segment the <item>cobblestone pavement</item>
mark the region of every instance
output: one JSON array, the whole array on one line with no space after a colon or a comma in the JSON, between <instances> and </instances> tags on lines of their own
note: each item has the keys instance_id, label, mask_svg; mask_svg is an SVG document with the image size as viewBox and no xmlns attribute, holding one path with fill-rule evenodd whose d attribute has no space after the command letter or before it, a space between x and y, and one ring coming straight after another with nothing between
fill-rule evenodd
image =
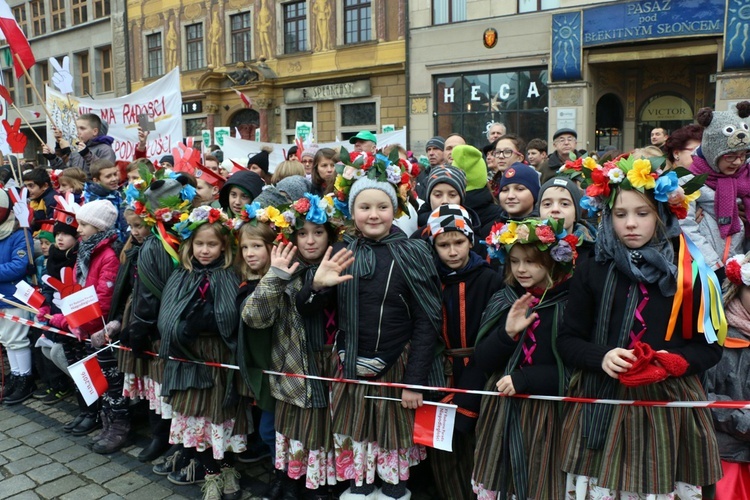
<instances>
[{"instance_id":1,"label":"cobblestone pavement","mask_svg":"<svg viewBox=\"0 0 750 500\"><path fill-rule=\"evenodd\" d=\"M77 409L73 397L52 406L46 406L39 400L31 398L24 403L12 406L0 405L0 499L58 499L62 500L117 499L123 498L148 500L201 498L200 486L178 486L152 472L153 463L140 463L136 457L148 442L145 423L141 423L135 435L133 444L111 455L99 455L91 452L91 440L89 436L74 437L63 432L62 426L73 418ZM259 499L271 467L270 460L254 464L236 464L242 474L241 483L244 499Z\"/></svg>"}]
</instances>

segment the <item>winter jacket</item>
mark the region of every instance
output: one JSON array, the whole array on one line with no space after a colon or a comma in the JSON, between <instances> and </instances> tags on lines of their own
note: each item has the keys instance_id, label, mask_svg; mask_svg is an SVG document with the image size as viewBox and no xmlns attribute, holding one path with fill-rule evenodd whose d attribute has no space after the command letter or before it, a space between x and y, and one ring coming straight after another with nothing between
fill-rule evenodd
<instances>
[{"instance_id":1,"label":"winter jacket","mask_svg":"<svg viewBox=\"0 0 750 500\"><path fill-rule=\"evenodd\" d=\"M32 233L37 231L42 227L39 221L53 219L54 215L54 207L58 206L54 196L58 193L49 187L38 199L33 200L29 200L29 205L33 213L33 223L31 227Z\"/></svg>"},{"instance_id":2,"label":"winter jacket","mask_svg":"<svg viewBox=\"0 0 750 500\"><path fill-rule=\"evenodd\" d=\"M723 257L725 253L729 257L738 254L744 254L745 227L743 223L739 232L729 236L730 242L728 254L725 251L726 241L721 238L719 227L716 219L714 206L716 194L715 190L704 184L700 189L700 197L689 205L687 217L679 221L682 230L699 248L707 263L713 270L723 267L724 263ZM687 174L679 179L680 186L684 184L695 176ZM695 220L698 207L703 210L702 219L699 223Z\"/></svg>"},{"instance_id":3,"label":"winter jacket","mask_svg":"<svg viewBox=\"0 0 750 500\"><path fill-rule=\"evenodd\" d=\"M0 293L11 298L16 290L16 284L24 279L27 273L29 262L27 254L25 239L23 230L16 230L6 238L0 241ZM0 308L8 308L13 307L4 302L0 302Z\"/></svg>"},{"instance_id":4,"label":"winter jacket","mask_svg":"<svg viewBox=\"0 0 750 500\"><path fill-rule=\"evenodd\" d=\"M731 348L724 346L722 358L719 363L706 372L704 386L709 400L718 401L747 401L750 396L750 370L747 369L750 364L750 346L744 347ZM750 462L750 414L747 410L739 409L711 409L721 456L723 460L734 462ZM734 326L729 326L727 338L739 339L746 342L748 338Z\"/></svg>"},{"instance_id":5,"label":"winter jacket","mask_svg":"<svg viewBox=\"0 0 750 500\"><path fill-rule=\"evenodd\" d=\"M114 138L106 135L101 135L90 140L86 143L86 147L82 151L72 150L69 157L68 166L81 168L85 171L88 177L90 177L90 166L92 162L98 159L106 159L115 162L116 158L112 145Z\"/></svg>"},{"instance_id":6,"label":"winter jacket","mask_svg":"<svg viewBox=\"0 0 750 500\"><path fill-rule=\"evenodd\" d=\"M488 187L482 189L467 191L466 194L464 206L470 208L476 212L482 225L478 234L476 233L477 238L483 240L488 236L494 223L502 219L502 210L500 206L496 204Z\"/></svg>"},{"instance_id":7,"label":"winter jacket","mask_svg":"<svg viewBox=\"0 0 750 500\"><path fill-rule=\"evenodd\" d=\"M89 265L89 271L86 277L84 287L94 286L104 318L107 318L109 313L120 263L118 258L112 246L115 239L114 236L112 238L103 240L94 248ZM101 321L97 320L98 323L92 333L101 329Z\"/></svg>"}]
</instances>

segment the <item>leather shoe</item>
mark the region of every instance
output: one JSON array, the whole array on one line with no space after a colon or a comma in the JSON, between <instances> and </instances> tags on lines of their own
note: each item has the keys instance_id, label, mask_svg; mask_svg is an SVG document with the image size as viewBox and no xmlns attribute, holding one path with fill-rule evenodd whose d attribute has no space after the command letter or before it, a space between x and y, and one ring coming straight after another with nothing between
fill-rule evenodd
<instances>
[{"instance_id":1,"label":"leather shoe","mask_svg":"<svg viewBox=\"0 0 750 500\"><path fill-rule=\"evenodd\" d=\"M77 426L72 429L71 434L75 436L81 436L89 434L92 431L101 427L101 421L98 416L98 414L86 414L81 422Z\"/></svg>"},{"instance_id":2,"label":"leather shoe","mask_svg":"<svg viewBox=\"0 0 750 500\"><path fill-rule=\"evenodd\" d=\"M171 447L168 442L162 439L158 438L152 440L148 446L142 450L142 452L138 455L137 459L142 462L149 462L155 459L160 456Z\"/></svg>"},{"instance_id":3,"label":"leather shoe","mask_svg":"<svg viewBox=\"0 0 750 500\"><path fill-rule=\"evenodd\" d=\"M77 427L83 421L86 416L87 415L82 413L77 416L70 422L64 425L63 428L64 432L69 433L73 431L73 429Z\"/></svg>"}]
</instances>

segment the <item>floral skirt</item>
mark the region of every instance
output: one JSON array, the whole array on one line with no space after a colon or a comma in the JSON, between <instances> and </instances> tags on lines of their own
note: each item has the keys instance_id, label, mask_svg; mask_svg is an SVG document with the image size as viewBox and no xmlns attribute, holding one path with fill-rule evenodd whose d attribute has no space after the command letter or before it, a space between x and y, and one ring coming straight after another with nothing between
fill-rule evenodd
<instances>
[{"instance_id":1,"label":"floral skirt","mask_svg":"<svg viewBox=\"0 0 750 500\"><path fill-rule=\"evenodd\" d=\"M337 481L354 480L357 486L374 483L376 475L383 481L392 484L408 480L410 468L426 458L425 446L413 444L414 410L404 409L399 402L379 399L364 399L369 396L401 399L402 389L398 388L341 383L333 383L332 395L333 425ZM384 382L400 382L403 378L407 360L406 349L395 364L378 380Z\"/></svg>"},{"instance_id":2,"label":"floral skirt","mask_svg":"<svg viewBox=\"0 0 750 500\"><path fill-rule=\"evenodd\" d=\"M199 453L212 448L213 457L218 460L223 459L225 452L241 453L246 450L247 439L245 434L236 434L235 418L219 423L214 423L204 417L188 416L175 412L172 417L169 440L170 444L182 444L187 448L195 448Z\"/></svg>"},{"instance_id":3,"label":"floral skirt","mask_svg":"<svg viewBox=\"0 0 750 500\"><path fill-rule=\"evenodd\" d=\"M161 395L161 384L147 376L139 377L132 373L124 373L123 396L133 399L139 398L149 401L149 409L153 411L164 419L171 419L173 412L172 407Z\"/></svg>"},{"instance_id":4,"label":"floral skirt","mask_svg":"<svg viewBox=\"0 0 750 500\"><path fill-rule=\"evenodd\" d=\"M275 451L275 468L286 471L289 477L296 480L305 475L306 479L305 488L316 489L320 486L336 484L335 458L331 425L331 414L330 405L323 408L303 408L277 400L275 412L276 442ZM314 354L318 373L326 377L335 375L338 364L338 356L332 355L331 348ZM325 388L329 392L327 384Z\"/></svg>"}]
</instances>

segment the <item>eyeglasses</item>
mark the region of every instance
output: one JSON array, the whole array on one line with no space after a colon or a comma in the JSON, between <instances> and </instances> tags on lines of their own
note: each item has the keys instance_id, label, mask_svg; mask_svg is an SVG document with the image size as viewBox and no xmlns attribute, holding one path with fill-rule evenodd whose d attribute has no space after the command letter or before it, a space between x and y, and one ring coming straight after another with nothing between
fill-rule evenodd
<instances>
[{"instance_id":1,"label":"eyeglasses","mask_svg":"<svg viewBox=\"0 0 750 500\"><path fill-rule=\"evenodd\" d=\"M521 156L522 156L520 153L512 149L507 149L503 150L495 150L492 154L493 157L498 158L509 158L513 156L515 154Z\"/></svg>"},{"instance_id":2,"label":"eyeglasses","mask_svg":"<svg viewBox=\"0 0 750 500\"><path fill-rule=\"evenodd\" d=\"M558 143L576 143L577 139L573 137L559 137L553 142Z\"/></svg>"},{"instance_id":3,"label":"eyeglasses","mask_svg":"<svg viewBox=\"0 0 750 500\"><path fill-rule=\"evenodd\" d=\"M738 160L741 160L741 163L744 163L747 159L748 155L746 151L745 153L733 154L728 154L722 155L722 158L726 161L730 163L734 163Z\"/></svg>"}]
</instances>

